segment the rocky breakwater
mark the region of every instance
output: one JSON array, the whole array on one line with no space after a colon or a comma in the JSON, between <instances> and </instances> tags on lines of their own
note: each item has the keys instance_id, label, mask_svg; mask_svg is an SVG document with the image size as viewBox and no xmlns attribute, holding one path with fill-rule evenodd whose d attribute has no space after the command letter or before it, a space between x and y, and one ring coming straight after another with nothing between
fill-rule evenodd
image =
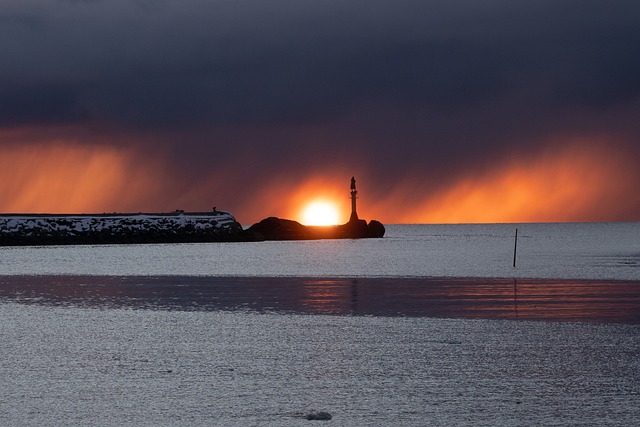
<instances>
[{"instance_id":1,"label":"rocky breakwater","mask_svg":"<svg viewBox=\"0 0 640 427\"><path fill-rule=\"evenodd\" d=\"M248 240L304 240L329 239L380 238L384 236L385 228L383 224L375 220L371 220L368 224L366 220L352 219L347 224L332 226L305 226L296 221L273 217L269 217L253 225L245 231Z\"/></svg>"},{"instance_id":2,"label":"rocky breakwater","mask_svg":"<svg viewBox=\"0 0 640 427\"><path fill-rule=\"evenodd\" d=\"M0 215L0 246L21 245L105 244L144 243L216 242L245 240L245 236L242 227L229 212L220 211L204 212L192 212L176 211L171 213L153 214L140 213L136 214L59 215L41 214L20 214Z\"/></svg>"}]
</instances>

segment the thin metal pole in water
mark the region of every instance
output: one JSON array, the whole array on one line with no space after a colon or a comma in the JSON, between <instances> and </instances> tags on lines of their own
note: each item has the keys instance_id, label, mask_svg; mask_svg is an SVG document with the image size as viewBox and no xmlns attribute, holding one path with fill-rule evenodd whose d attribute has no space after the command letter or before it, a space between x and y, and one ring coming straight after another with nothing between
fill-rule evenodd
<instances>
[{"instance_id":1,"label":"thin metal pole in water","mask_svg":"<svg viewBox=\"0 0 640 427\"><path fill-rule=\"evenodd\" d=\"M516 228L515 236L514 249L513 267L516 267L516 259L517 247L518 229Z\"/></svg>"}]
</instances>

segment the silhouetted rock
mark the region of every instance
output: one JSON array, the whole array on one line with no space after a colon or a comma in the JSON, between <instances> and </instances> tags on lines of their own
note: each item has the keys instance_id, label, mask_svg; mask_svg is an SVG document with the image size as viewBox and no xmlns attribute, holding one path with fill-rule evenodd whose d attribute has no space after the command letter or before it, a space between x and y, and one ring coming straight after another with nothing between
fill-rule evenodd
<instances>
[{"instance_id":1,"label":"silhouetted rock","mask_svg":"<svg viewBox=\"0 0 640 427\"><path fill-rule=\"evenodd\" d=\"M386 231L384 225L380 222L376 220L371 220L368 225L368 234L372 237L383 237Z\"/></svg>"},{"instance_id":2,"label":"silhouetted rock","mask_svg":"<svg viewBox=\"0 0 640 427\"><path fill-rule=\"evenodd\" d=\"M245 231L248 240L301 240L334 239L373 238L379 238L384 236L385 230L384 226L380 222L373 220L369 224L364 220L352 220L345 224L333 226L305 226L296 221L273 217L269 217L253 225Z\"/></svg>"},{"instance_id":3,"label":"silhouetted rock","mask_svg":"<svg viewBox=\"0 0 640 427\"><path fill-rule=\"evenodd\" d=\"M246 232L250 236L258 240L304 240L310 238L309 230L303 225L298 222L291 220L282 219L275 217L268 217L250 227Z\"/></svg>"}]
</instances>

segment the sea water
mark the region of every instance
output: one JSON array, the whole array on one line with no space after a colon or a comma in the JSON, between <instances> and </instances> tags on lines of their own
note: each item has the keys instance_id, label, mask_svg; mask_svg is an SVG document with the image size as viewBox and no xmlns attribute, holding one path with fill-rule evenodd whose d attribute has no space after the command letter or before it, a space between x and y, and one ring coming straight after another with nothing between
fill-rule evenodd
<instances>
[{"instance_id":1,"label":"sea water","mask_svg":"<svg viewBox=\"0 0 640 427\"><path fill-rule=\"evenodd\" d=\"M632 280L640 280L640 223L564 223L558 224L418 225L387 225L387 235L381 239L360 239L239 243L65 246L37 247L0 247L0 275L134 275L243 276L271 277L288 276L321 277L459 277L542 278ZM517 249L514 237L518 227ZM517 265L513 268L515 248Z\"/></svg>"},{"instance_id":2,"label":"sea water","mask_svg":"<svg viewBox=\"0 0 640 427\"><path fill-rule=\"evenodd\" d=\"M11 304L0 307L2 318L0 425L157 426L308 426L305 416L313 411L328 411L333 417L328 425L350 426L499 425L636 425L640 415L640 332L637 326L610 324L584 324L480 320L256 314L249 312L187 312L152 310L57 308Z\"/></svg>"},{"instance_id":3,"label":"sea water","mask_svg":"<svg viewBox=\"0 0 640 427\"><path fill-rule=\"evenodd\" d=\"M640 325L637 317L640 280L639 224L519 224L516 268L512 267L516 224L496 225L391 225L384 239L220 244L0 248L0 425L164 426L247 425L295 426L322 423L341 426L422 425L637 425L640 415ZM605 312L625 311L628 317L585 317L583 322L561 317L563 312L587 305L597 311L606 295L617 292L617 300ZM331 421L307 421L306 416L313 411L330 412ZM521 316L530 310L555 311L553 315L529 318ZM565 304L579 288L585 290L576 304ZM505 298L502 311L494 310L496 294ZM450 302L455 309L435 310Z\"/></svg>"}]
</instances>

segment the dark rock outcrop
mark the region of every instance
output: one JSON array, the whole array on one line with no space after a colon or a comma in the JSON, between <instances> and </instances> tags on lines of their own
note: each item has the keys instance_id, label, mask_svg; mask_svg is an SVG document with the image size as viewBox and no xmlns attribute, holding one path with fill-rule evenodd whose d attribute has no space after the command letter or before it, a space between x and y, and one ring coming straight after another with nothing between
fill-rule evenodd
<instances>
[{"instance_id":1,"label":"dark rock outcrop","mask_svg":"<svg viewBox=\"0 0 640 427\"><path fill-rule=\"evenodd\" d=\"M301 240L334 239L377 238L383 237L385 232L385 228L380 222L373 220L368 223L364 220L350 220L347 224L332 226L305 226L296 221L273 217L269 217L253 225L245 231L248 240Z\"/></svg>"}]
</instances>

